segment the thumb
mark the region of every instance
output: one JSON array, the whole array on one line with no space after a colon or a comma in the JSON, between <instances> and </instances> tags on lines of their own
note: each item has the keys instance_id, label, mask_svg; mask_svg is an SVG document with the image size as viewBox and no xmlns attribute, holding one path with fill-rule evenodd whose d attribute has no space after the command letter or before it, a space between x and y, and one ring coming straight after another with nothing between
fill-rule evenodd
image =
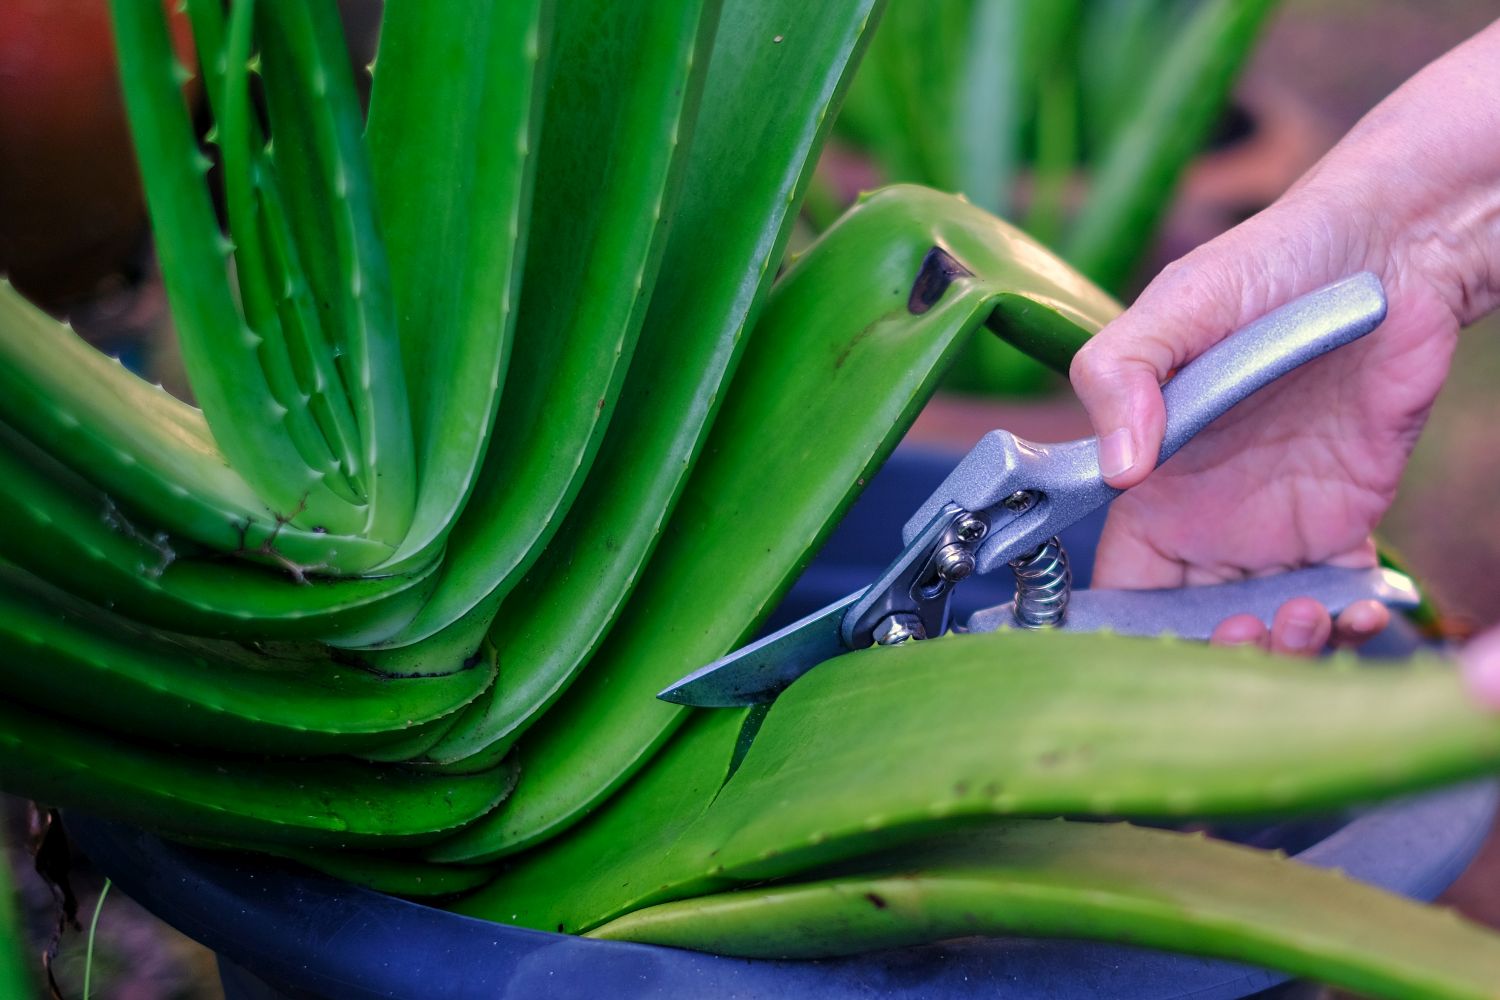
<instances>
[{"instance_id":1,"label":"thumb","mask_svg":"<svg viewBox=\"0 0 1500 1000\"><path fill-rule=\"evenodd\" d=\"M1250 292L1242 258L1232 255L1220 240L1203 247L1162 271L1132 306L1092 338L1075 356L1070 371L1071 384L1087 411L1098 438L1100 470L1108 484L1123 489L1139 484L1155 467L1165 430L1166 416L1160 387L1170 374L1253 317L1246 316L1246 302L1261 297Z\"/></svg>"},{"instance_id":2,"label":"thumb","mask_svg":"<svg viewBox=\"0 0 1500 1000\"><path fill-rule=\"evenodd\" d=\"M1465 683L1473 697L1485 708L1500 712L1500 628L1494 628L1472 641L1460 651L1460 664Z\"/></svg>"}]
</instances>

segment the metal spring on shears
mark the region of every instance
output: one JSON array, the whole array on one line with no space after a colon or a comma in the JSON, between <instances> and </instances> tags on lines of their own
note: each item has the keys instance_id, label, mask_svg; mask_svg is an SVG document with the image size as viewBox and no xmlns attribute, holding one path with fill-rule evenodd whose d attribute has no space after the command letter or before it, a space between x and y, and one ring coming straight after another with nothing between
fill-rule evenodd
<instances>
[{"instance_id":1,"label":"metal spring on shears","mask_svg":"<svg viewBox=\"0 0 1500 1000\"><path fill-rule=\"evenodd\" d=\"M1068 556L1058 537L1054 536L1031 552L1010 562L1016 580L1015 615L1018 626L1034 629L1053 627L1060 623L1066 611L1071 592L1072 580Z\"/></svg>"}]
</instances>

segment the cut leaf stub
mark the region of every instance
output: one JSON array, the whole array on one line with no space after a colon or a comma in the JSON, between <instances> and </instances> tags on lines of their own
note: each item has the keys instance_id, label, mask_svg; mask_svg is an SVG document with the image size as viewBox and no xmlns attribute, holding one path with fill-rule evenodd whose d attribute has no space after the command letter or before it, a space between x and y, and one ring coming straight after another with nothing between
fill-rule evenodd
<instances>
[{"instance_id":1,"label":"cut leaf stub","mask_svg":"<svg viewBox=\"0 0 1500 1000\"><path fill-rule=\"evenodd\" d=\"M907 311L914 315L920 315L928 311L937 302L952 283L955 278L972 274L942 248L934 246L924 257L908 296Z\"/></svg>"}]
</instances>

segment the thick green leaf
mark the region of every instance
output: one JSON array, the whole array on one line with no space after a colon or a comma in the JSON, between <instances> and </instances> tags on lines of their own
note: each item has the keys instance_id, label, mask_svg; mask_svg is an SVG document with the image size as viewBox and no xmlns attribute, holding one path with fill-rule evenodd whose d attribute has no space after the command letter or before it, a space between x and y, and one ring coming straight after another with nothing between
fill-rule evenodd
<instances>
[{"instance_id":1,"label":"thick green leaf","mask_svg":"<svg viewBox=\"0 0 1500 1000\"><path fill-rule=\"evenodd\" d=\"M1089 5L1089 15L1080 28L1078 62L1086 159L1096 160L1107 150L1121 130L1129 126L1130 119L1175 38L1196 5L1175 0L1097 0Z\"/></svg>"},{"instance_id":2,"label":"thick green leaf","mask_svg":"<svg viewBox=\"0 0 1500 1000\"><path fill-rule=\"evenodd\" d=\"M280 338L305 405L335 463L339 484L329 480L332 487L349 489L361 499L359 430L334 357L333 346L324 332L294 240L277 179L258 121L240 104L231 105L230 69L239 88L239 66L231 67L222 0L186 0L209 96L220 124L215 132L234 136L224 138L226 187L232 185L237 169L253 187L258 200L253 227L247 223L245 206L239 208L240 223L236 226L231 210L231 226L236 242L236 268L247 313L255 330ZM253 3L243 3L235 8L235 19L245 21L253 17ZM243 116L244 120L231 127L230 117ZM269 313L264 298L268 293L272 301Z\"/></svg>"},{"instance_id":3,"label":"thick green leaf","mask_svg":"<svg viewBox=\"0 0 1500 1000\"><path fill-rule=\"evenodd\" d=\"M0 534L0 556L85 599L158 627L190 634L260 639L318 639L332 644L357 645L378 641L413 616L427 593L432 567L393 577L309 578L301 584L285 574L179 543L118 505L0 423L0 516L8 530Z\"/></svg>"},{"instance_id":4,"label":"thick green leaf","mask_svg":"<svg viewBox=\"0 0 1500 1000\"><path fill-rule=\"evenodd\" d=\"M1004 72L1005 50L980 52L972 47L980 3L970 0L891 0L853 82L847 107L841 112L840 127L866 142L875 152L886 181L926 183L952 193L961 190L965 179L963 122L971 115L992 113L1003 96L988 92L974 95L980 103L967 108L960 106L971 98L969 86L984 86L983 75L990 71ZM980 201L989 208L999 176L987 179ZM967 76L980 69L980 80Z\"/></svg>"},{"instance_id":5,"label":"thick green leaf","mask_svg":"<svg viewBox=\"0 0 1500 1000\"><path fill-rule=\"evenodd\" d=\"M875 817L884 825L984 814L1080 814L1149 817L1216 816L1325 808L1480 774L1500 762L1500 726L1467 697L1458 678L1432 657L1401 667L1358 669L1349 656L1322 663L1286 661L1248 650L1222 650L1176 641L1008 632L921 642L890 658L857 653L805 676L795 699L778 701L745 762L697 834L723 867L783 864L773 853L798 846L816 856L818 837L866 833ZM873 766L864 732L881 731L881 766Z\"/></svg>"},{"instance_id":6,"label":"thick green leaf","mask_svg":"<svg viewBox=\"0 0 1500 1000\"><path fill-rule=\"evenodd\" d=\"M360 436L357 466L347 471L364 488L363 533L394 545L410 528L415 504L416 478L411 421L388 263L378 222L368 154L363 139L363 116L348 68L336 5L330 0L260 0L254 14L273 149L270 162L260 167L276 174L297 249L337 364L337 371L352 405Z\"/></svg>"},{"instance_id":7,"label":"thick green leaf","mask_svg":"<svg viewBox=\"0 0 1500 1000\"><path fill-rule=\"evenodd\" d=\"M1087 937L1255 963L1391 1000L1494 1000L1500 980L1500 937L1446 909L1429 908L1330 871L1313 868L1274 854L1180 833L1110 824L1015 820L950 834L852 863L849 873L807 884L776 885L649 907L597 928L591 936L752 957L815 958L980 934Z\"/></svg>"},{"instance_id":8,"label":"thick green leaf","mask_svg":"<svg viewBox=\"0 0 1500 1000\"><path fill-rule=\"evenodd\" d=\"M152 219L157 248L190 382L216 439L233 467L274 511L303 525L319 525L338 533L359 529L364 511L330 490L318 471L309 467L297 450L286 423L287 406L277 400L258 357L260 338L247 327L231 294L226 266L229 245L220 232L203 178L208 162L196 145L180 89L180 68L174 60L162 7L155 4L116 0L112 4L124 97Z\"/></svg>"},{"instance_id":9,"label":"thick green leaf","mask_svg":"<svg viewBox=\"0 0 1500 1000\"><path fill-rule=\"evenodd\" d=\"M1227 101L1236 78L1276 0L1205 0L1197 8L1162 60L1129 120L1120 124L1114 143L1097 167L1087 203L1063 245L1064 256L1105 287L1118 288L1129 279L1161 217L1189 160L1199 151Z\"/></svg>"},{"instance_id":10,"label":"thick green leaf","mask_svg":"<svg viewBox=\"0 0 1500 1000\"><path fill-rule=\"evenodd\" d=\"M647 845L661 849L677 840L713 800L730 774L738 740L749 710L736 709L693 713L646 770L633 777L623 792L570 831L525 854L506 861L490 885L451 906L457 912L500 922L556 930L582 930L604 921L581 922L580 901L632 895L628 885Z\"/></svg>"},{"instance_id":11,"label":"thick green leaf","mask_svg":"<svg viewBox=\"0 0 1500 1000\"><path fill-rule=\"evenodd\" d=\"M872 46L871 57L886 60L905 100L902 110L915 157L927 182L943 191L962 191L960 100L964 99L962 71L966 68L962 54L969 42L977 4L972 0L899 0L890 5ZM1002 53L988 53L990 59L1004 58Z\"/></svg>"},{"instance_id":12,"label":"thick green leaf","mask_svg":"<svg viewBox=\"0 0 1500 1000\"><path fill-rule=\"evenodd\" d=\"M871 154L882 170L882 177L898 182L916 182L922 175L905 118L901 113L904 105L900 91L901 81L893 73L894 67L886 60L878 57L876 41L882 33L877 25L888 22L887 14L891 6L889 1L876 10L878 21L868 27L873 33L869 49L863 55L849 86L846 99L838 110L835 126L836 137Z\"/></svg>"},{"instance_id":13,"label":"thick green leaf","mask_svg":"<svg viewBox=\"0 0 1500 1000\"><path fill-rule=\"evenodd\" d=\"M1351 658L1320 662L1282 660L1256 651L1100 635L1005 632L952 637L854 653L817 667L791 686L772 707L739 768L692 824L650 836L664 790L642 779L576 834L526 857L462 909L532 926L585 930L638 908L745 883L786 877L987 817L1085 815L1175 818L1324 809L1485 773L1500 764L1500 724L1471 701L1458 678L1436 658L1358 669ZM594 828L635 829L634 846L580 875L573 841L588 842ZM711 761L712 746L695 755Z\"/></svg>"},{"instance_id":14,"label":"thick green leaf","mask_svg":"<svg viewBox=\"0 0 1500 1000\"><path fill-rule=\"evenodd\" d=\"M329 480L332 489L349 489L361 503L364 491L356 476L360 465L358 428L335 363L332 346L324 334L291 233L273 164L257 116L249 113L248 76L241 75L252 68L230 49L223 0L186 0L208 95L217 123L211 134L220 140L236 268L248 320L262 337L277 341L289 362L298 391L304 395L305 416L315 424L335 465L337 482ZM232 11L239 31L247 33L253 22L253 2L240 2ZM246 206L247 193L257 200ZM260 351L265 364L266 343ZM228 190L239 184L239 194Z\"/></svg>"},{"instance_id":15,"label":"thick green leaf","mask_svg":"<svg viewBox=\"0 0 1500 1000\"><path fill-rule=\"evenodd\" d=\"M228 227L235 245L234 262L245 318L259 339L256 354L271 393L284 412L285 430L306 464L333 491L353 505L363 505L364 494L348 477L352 456L339 453L325 436L312 403L312 393L300 384L280 310L280 291L266 237L268 226L285 220L266 220L261 199L264 188L275 183L264 155L264 144L250 90L250 66L254 0L236 0L227 34L223 24L223 10L219 0L191 0L188 6L193 25L195 46L203 53L204 78L216 122L214 133L221 152L220 162Z\"/></svg>"},{"instance_id":16,"label":"thick green leaf","mask_svg":"<svg viewBox=\"0 0 1500 1000\"><path fill-rule=\"evenodd\" d=\"M536 164L551 4L536 0L465 0L461 3L396 0L386 5L367 131L378 207L390 263L415 440L418 483L417 508L397 560L419 556L445 538L472 487L489 442L506 365L531 213L531 186Z\"/></svg>"},{"instance_id":17,"label":"thick green leaf","mask_svg":"<svg viewBox=\"0 0 1500 1000\"><path fill-rule=\"evenodd\" d=\"M1044 64L1038 84L1035 123L1035 150L1032 162L1030 194L1026 208L1024 228L1045 244L1056 246L1066 223L1069 191L1080 167L1080 132L1076 54L1076 41L1080 0L1055 0L1050 6L1062 14L1053 38L1048 38L1048 47L1055 57Z\"/></svg>"},{"instance_id":18,"label":"thick green leaf","mask_svg":"<svg viewBox=\"0 0 1500 1000\"><path fill-rule=\"evenodd\" d=\"M329 876L390 895L429 900L450 898L480 887L492 875L487 868L434 864L389 850L356 852L338 849L291 849L276 849L277 854Z\"/></svg>"},{"instance_id":19,"label":"thick green leaf","mask_svg":"<svg viewBox=\"0 0 1500 1000\"><path fill-rule=\"evenodd\" d=\"M390 556L391 547L336 532L321 533L297 524L278 524L277 512L266 506L249 483L229 465L201 413L135 375L24 300L9 284L0 280L0 419L110 495L116 504L177 540L196 542L226 553L263 548L274 534L274 552L298 564L352 570L371 566Z\"/></svg>"},{"instance_id":20,"label":"thick green leaf","mask_svg":"<svg viewBox=\"0 0 1500 1000\"><path fill-rule=\"evenodd\" d=\"M1030 166L1030 194L1025 228L1043 243L1053 244L1064 221L1064 202L1078 167L1076 104L1072 74L1077 72L1073 40L1083 13L1075 0L1007 0L1008 16L986 13L984 4L976 8L976 15L1001 24L977 25L988 29L988 38L977 32L967 42L970 61L991 60L1023 78L1013 82L1013 101L1026 104L1036 133ZM1082 341L1076 338L1039 338L1022 342L1007 342L982 333L970 339L944 386L950 390L1012 396L1033 394L1055 387L1057 380L1046 373L1047 366L1066 374L1072 352ZM985 110L992 105L967 90L972 100L964 105L961 143L974 142L967 130L978 127L977 136L985 135ZM1023 322L1007 328L1025 329L1030 325ZM977 48L983 43L991 47L983 54ZM968 124L970 118L978 119L975 127ZM1059 350L1066 342L1072 350Z\"/></svg>"},{"instance_id":21,"label":"thick green leaf","mask_svg":"<svg viewBox=\"0 0 1500 1000\"><path fill-rule=\"evenodd\" d=\"M610 0L579 1L561 8L556 26L554 68L548 94L513 363L518 376L507 385L496 417L505 445L490 450L473 495L454 531L437 589L421 616L393 642L404 645L422 639L467 616L456 629L476 645L501 600L538 556L580 489L610 420L656 278L683 171L718 5L700 0L663 0L650 4L620 4Z\"/></svg>"},{"instance_id":22,"label":"thick green leaf","mask_svg":"<svg viewBox=\"0 0 1500 1000\"><path fill-rule=\"evenodd\" d=\"M487 688L496 671L493 657L446 675L405 677L378 674L358 664L329 656L321 647L261 645L252 650L236 643L202 641L153 631L72 598L16 570L0 565L0 690L16 701L54 710L92 726L141 739L186 744L234 752L264 752L294 755L347 753L379 746L458 710Z\"/></svg>"},{"instance_id":23,"label":"thick green leaf","mask_svg":"<svg viewBox=\"0 0 1500 1000\"><path fill-rule=\"evenodd\" d=\"M412 769L333 759L310 762L182 752L112 737L7 701L0 704L0 786L11 793L81 810L163 833L251 847L261 844L324 847L418 844L465 825L494 807L507 793L513 776L504 769L473 775L441 775Z\"/></svg>"},{"instance_id":24,"label":"thick green leaf","mask_svg":"<svg viewBox=\"0 0 1500 1000\"><path fill-rule=\"evenodd\" d=\"M605 644L568 695L545 715L520 746L523 779L507 809L440 851L445 858L489 857L534 843L577 819L646 761L682 718L682 709L654 700L654 694L674 679L734 647L767 614L910 424L964 338L988 316L998 293L1026 297L1038 312L1059 313L1081 324L1110 303L1024 236L958 199L917 188L893 188L869 198L787 272L760 321L712 434L660 546ZM540 672L506 653L502 639L501 662L518 666L495 690L508 696L518 687L538 706L547 705L572 674ZM913 313L913 285L934 247L945 248L965 271L947 287L918 284L929 294Z\"/></svg>"},{"instance_id":25,"label":"thick green leaf","mask_svg":"<svg viewBox=\"0 0 1500 1000\"><path fill-rule=\"evenodd\" d=\"M974 0L958 66L958 88L954 118L957 190L966 194L979 208L1004 216L1008 209L1019 164L1022 98L1026 90L1022 80L1023 0Z\"/></svg>"},{"instance_id":26,"label":"thick green leaf","mask_svg":"<svg viewBox=\"0 0 1500 1000\"><path fill-rule=\"evenodd\" d=\"M834 16L809 20L792 0L735 4L723 11L699 116L669 244L616 418L576 505L522 585L509 593L491 634L510 673L491 710L473 709L473 718L436 752L444 760L472 754L515 732L551 701L596 647L616 617L659 539L737 360L744 330L757 314L796 213L795 208L876 2L849 5Z\"/></svg>"}]
</instances>

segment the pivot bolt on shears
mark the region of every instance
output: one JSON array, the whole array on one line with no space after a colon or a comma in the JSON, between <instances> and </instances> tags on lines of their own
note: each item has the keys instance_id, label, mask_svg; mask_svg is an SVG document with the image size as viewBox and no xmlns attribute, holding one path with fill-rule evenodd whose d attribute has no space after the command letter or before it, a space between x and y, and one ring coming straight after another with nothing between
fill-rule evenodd
<instances>
[{"instance_id":1,"label":"pivot bolt on shears","mask_svg":"<svg viewBox=\"0 0 1500 1000\"><path fill-rule=\"evenodd\" d=\"M1072 590L1071 571L1058 533L1121 494L1102 479L1094 437L1060 444L1036 444L999 429L986 434L902 528L904 550L872 584L681 679L658 695L664 700L694 706L732 706L766 702L817 664L850 650L935 638L949 631L985 632L1004 627L1056 628L1207 639L1220 619L1246 611L1267 622L1286 599L1310 595L1336 613L1355 601L1374 598L1395 607L1415 606L1418 597L1410 580L1392 570L1317 567L1233 583L1152 591ZM1379 279L1367 271L1308 293L1230 335L1184 367L1165 384L1166 430L1156 464L1163 462L1231 407L1292 370L1375 329L1385 317L1386 301ZM1017 581L1015 601L976 612L956 629L949 617L954 588L972 575L988 573L1006 564Z\"/></svg>"}]
</instances>

